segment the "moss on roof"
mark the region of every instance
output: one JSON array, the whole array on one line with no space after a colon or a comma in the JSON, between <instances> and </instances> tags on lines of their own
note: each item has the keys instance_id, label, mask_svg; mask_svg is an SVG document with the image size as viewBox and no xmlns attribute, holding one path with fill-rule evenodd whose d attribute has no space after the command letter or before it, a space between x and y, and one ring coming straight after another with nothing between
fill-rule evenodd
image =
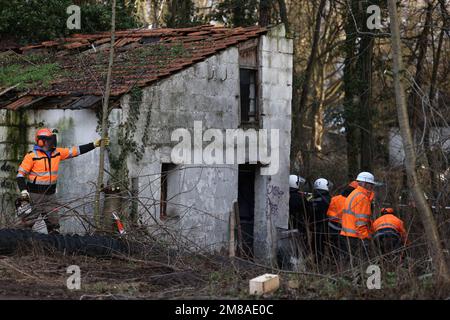
<instances>
[{"instance_id":1,"label":"moss on roof","mask_svg":"<svg viewBox=\"0 0 450 320\"><path fill-rule=\"evenodd\" d=\"M58 62L55 61L53 56L45 55L19 55L12 52L8 52L0 55L0 88L5 88L17 85L17 88L21 90L39 88L37 87L48 88L51 82L56 78L63 75L64 71L61 67Z\"/></svg>"}]
</instances>

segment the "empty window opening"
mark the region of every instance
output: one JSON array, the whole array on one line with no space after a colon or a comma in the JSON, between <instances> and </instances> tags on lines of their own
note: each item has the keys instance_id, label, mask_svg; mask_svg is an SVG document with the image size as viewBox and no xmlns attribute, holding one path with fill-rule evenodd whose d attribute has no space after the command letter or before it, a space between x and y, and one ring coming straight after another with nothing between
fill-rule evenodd
<instances>
[{"instance_id":1,"label":"empty window opening","mask_svg":"<svg viewBox=\"0 0 450 320\"><path fill-rule=\"evenodd\" d=\"M257 121L257 91L256 89L257 71L253 69L240 68L240 95L241 117L241 123L252 123Z\"/></svg>"}]
</instances>

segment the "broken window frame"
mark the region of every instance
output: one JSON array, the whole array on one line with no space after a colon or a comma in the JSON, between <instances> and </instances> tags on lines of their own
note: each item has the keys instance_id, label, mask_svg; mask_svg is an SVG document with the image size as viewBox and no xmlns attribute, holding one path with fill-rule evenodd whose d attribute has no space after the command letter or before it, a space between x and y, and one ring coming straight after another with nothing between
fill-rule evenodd
<instances>
[{"instance_id":1,"label":"broken window frame","mask_svg":"<svg viewBox=\"0 0 450 320\"><path fill-rule=\"evenodd\" d=\"M239 53L239 126L242 127L259 128L260 110L260 100L259 93L260 95L259 62L259 57L258 59L260 43L258 39L252 39L238 45ZM254 76L250 87L253 87L253 91L250 98L250 89L249 92L248 106L247 111L243 111L245 107L243 103L242 90L242 83L243 77L242 73L246 71L251 72ZM251 107L251 101L253 101L253 107Z\"/></svg>"}]
</instances>

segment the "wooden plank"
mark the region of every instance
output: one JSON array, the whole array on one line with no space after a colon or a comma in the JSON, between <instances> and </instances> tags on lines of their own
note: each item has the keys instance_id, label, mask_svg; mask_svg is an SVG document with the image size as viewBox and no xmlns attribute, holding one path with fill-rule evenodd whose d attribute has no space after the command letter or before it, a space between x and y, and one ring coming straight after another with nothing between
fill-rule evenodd
<instances>
[{"instance_id":1,"label":"wooden plank","mask_svg":"<svg viewBox=\"0 0 450 320\"><path fill-rule=\"evenodd\" d=\"M237 229L237 251L239 256L243 255L242 254L242 232L240 220L240 215L239 206L237 201L236 200L233 204L233 206L235 217Z\"/></svg>"},{"instance_id":2,"label":"wooden plank","mask_svg":"<svg viewBox=\"0 0 450 320\"><path fill-rule=\"evenodd\" d=\"M15 85L5 89L4 90L0 92L0 96L1 96L12 90L16 88L19 84L17 84Z\"/></svg>"},{"instance_id":3,"label":"wooden plank","mask_svg":"<svg viewBox=\"0 0 450 320\"><path fill-rule=\"evenodd\" d=\"M23 106L28 104L32 102L33 101L33 97L28 95L22 97L7 105L5 108L11 110L16 110Z\"/></svg>"}]
</instances>

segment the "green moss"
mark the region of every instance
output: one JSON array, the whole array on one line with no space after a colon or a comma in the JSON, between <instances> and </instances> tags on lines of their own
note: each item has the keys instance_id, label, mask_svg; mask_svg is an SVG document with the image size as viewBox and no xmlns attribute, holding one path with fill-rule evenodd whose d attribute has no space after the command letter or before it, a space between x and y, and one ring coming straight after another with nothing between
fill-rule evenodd
<instances>
[{"instance_id":1,"label":"green moss","mask_svg":"<svg viewBox=\"0 0 450 320\"><path fill-rule=\"evenodd\" d=\"M54 56L50 54L31 54L27 55L23 54L22 55L11 51L6 51L8 52L0 53L0 66L4 67L5 66L13 64L38 64L47 63L54 59Z\"/></svg>"},{"instance_id":2,"label":"green moss","mask_svg":"<svg viewBox=\"0 0 450 320\"><path fill-rule=\"evenodd\" d=\"M8 111L6 119L7 129L7 136L6 141L9 145L9 149L8 160L20 162L22 158L28 150L28 143L27 139L28 135L28 130L26 113L22 111Z\"/></svg>"},{"instance_id":3,"label":"green moss","mask_svg":"<svg viewBox=\"0 0 450 320\"><path fill-rule=\"evenodd\" d=\"M47 88L52 80L60 73L60 66L56 63L48 63L40 65L31 65L25 66L18 64L13 64L0 69L0 87L9 87L18 84L18 89L23 89L39 87Z\"/></svg>"},{"instance_id":4,"label":"green moss","mask_svg":"<svg viewBox=\"0 0 450 320\"><path fill-rule=\"evenodd\" d=\"M26 112L8 110L6 113L4 126L6 129L6 138L5 140L7 148L7 154L2 156L4 160L8 160L6 163L8 174L4 182L2 180L2 187L6 189L3 193L3 210L10 205L13 209L13 203L17 195L16 188L16 181L17 169L24 156L28 150L28 130ZM15 212L12 210L7 210L4 212Z\"/></svg>"},{"instance_id":5,"label":"green moss","mask_svg":"<svg viewBox=\"0 0 450 320\"><path fill-rule=\"evenodd\" d=\"M134 87L130 92L130 107L127 119L120 125L117 138L120 149L120 152L110 152L109 157L112 174L116 177L117 182L123 183L128 180L127 156L134 154L138 162L142 157L142 149L137 146L134 137L137 128L136 125L140 116L140 105L142 101L142 88Z\"/></svg>"},{"instance_id":6,"label":"green moss","mask_svg":"<svg viewBox=\"0 0 450 320\"><path fill-rule=\"evenodd\" d=\"M56 61L56 57L51 54L44 54L22 55L17 54L11 51L9 51L0 55L0 87L7 87L17 85L19 89L30 89L38 87L42 87L47 88L55 78L66 75L66 73Z\"/></svg>"},{"instance_id":7,"label":"green moss","mask_svg":"<svg viewBox=\"0 0 450 320\"><path fill-rule=\"evenodd\" d=\"M147 45L136 49L130 53L130 57L128 61L133 64L135 64L137 60L141 63L148 63L149 61L160 67L164 67L171 61L178 58L190 57L192 52L184 47L182 43L177 43L169 45L162 43L157 43L155 44Z\"/></svg>"}]
</instances>

